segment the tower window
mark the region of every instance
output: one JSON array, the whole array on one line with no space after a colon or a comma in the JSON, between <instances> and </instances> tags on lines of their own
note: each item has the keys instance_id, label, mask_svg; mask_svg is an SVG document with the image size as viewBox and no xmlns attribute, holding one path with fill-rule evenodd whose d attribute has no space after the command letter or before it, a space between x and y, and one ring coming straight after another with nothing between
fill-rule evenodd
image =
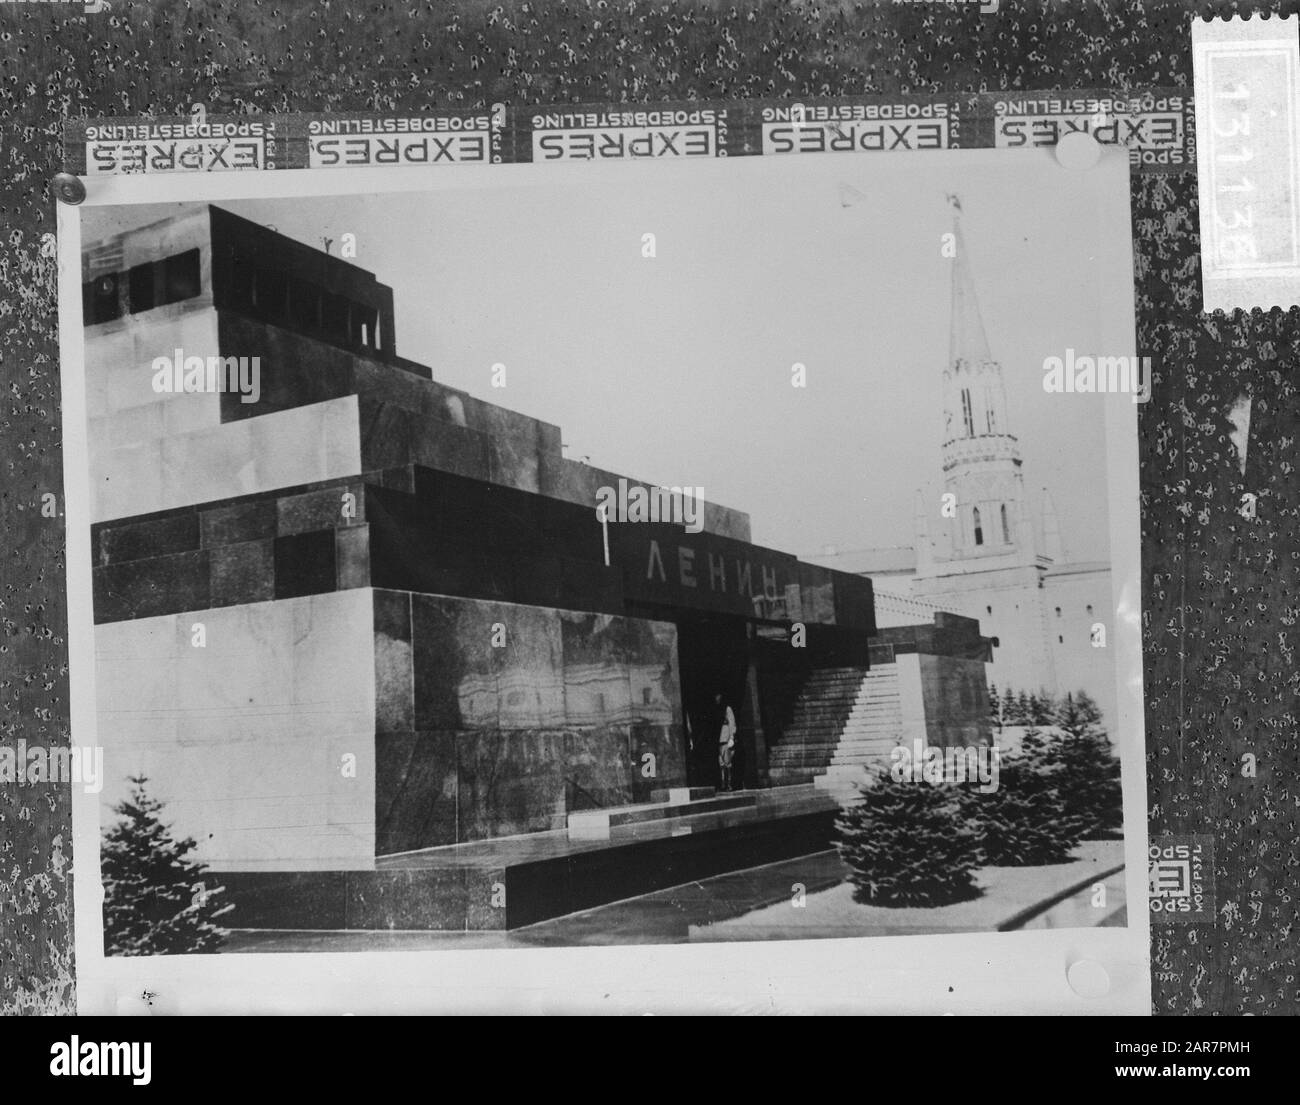
<instances>
[{"instance_id":1,"label":"tower window","mask_svg":"<svg viewBox=\"0 0 1300 1105\"><path fill-rule=\"evenodd\" d=\"M1087 614L1091 616L1093 613L1093 607L1090 603L1086 608Z\"/></svg>"},{"instance_id":2,"label":"tower window","mask_svg":"<svg viewBox=\"0 0 1300 1105\"><path fill-rule=\"evenodd\" d=\"M991 615L993 611L991 605L987 606L986 605L986 610L989 615Z\"/></svg>"},{"instance_id":3,"label":"tower window","mask_svg":"<svg viewBox=\"0 0 1300 1105\"><path fill-rule=\"evenodd\" d=\"M970 393L969 389L962 389L961 395L963 419L966 437L974 436L974 425Z\"/></svg>"},{"instance_id":4,"label":"tower window","mask_svg":"<svg viewBox=\"0 0 1300 1105\"><path fill-rule=\"evenodd\" d=\"M993 399L993 393L991 389L985 389L985 409L987 432L991 434L997 433L997 426L995 410Z\"/></svg>"},{"instance_id":5,"label":"tower window","mask_svg":"<svg viewBox=\"0 0 1300 1105\"><path fill-rule=\"evenodd\" d=\"M973 510L974 542L978 547L983 544L983 534L979 509L976 506Z\"/></svg>"},{"instance_id":6,"label":"tower window","mask_svg":"<svg viewBox=\"0 0 1300 1105\"><path fill-rule=\"evenodd\" d=\"M1003 542L1006 544L1011 544L1008 515L1006 503L1000 505L1000 512Z\"/></svg>"},{"instance_id":7,"label":"tower window","mask_svg":"<svg viewBox=\"0 0 1300 1105\"><path fill-rule=\"evenodd\" d=\"M1062 617L1062 612L1060 607L1056 607L1055 612L1057 617Z\"/></svg>"},{"instance_id":8,"label":"tower window","mask_svg":"<svg viewBox=\"0 0 1300 1105\"><path fill-rule=\"evenodd\" d=\"M1058 636L1058 643L1063 643L1063 636L1059 635Z\"/></svg>"}]
</instances>

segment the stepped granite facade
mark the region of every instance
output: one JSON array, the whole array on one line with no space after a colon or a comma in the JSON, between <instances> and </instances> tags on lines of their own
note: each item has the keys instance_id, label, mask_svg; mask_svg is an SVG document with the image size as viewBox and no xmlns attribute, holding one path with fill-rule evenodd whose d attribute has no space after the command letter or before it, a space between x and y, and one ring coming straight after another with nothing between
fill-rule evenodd
<instances>
[{"instance_id":1,"label":"stepped granite facade","mask_svg":"<svg viewBox=\"0 0 1300 1105\"><path fill-rule=\"evenodd\" d=\"M657 791L716 783L715 734L700 731L718 691L736 705L741 728L738 779L751 789L795 780L845 733L884 745L876 699L890 698L902 735L918 725L938 743L988 741L982 674L957 704L943 702L934 665L983 665L978 622L958 618L895 641L877 638L871 581L752 544L747 514L706 502L698 534L669 522L600 524L595 494L621 477L562 457L559 428L435 383L430 370L396 355L392 292L364 270L212 206L94 243L83 255L92 496L98 740L107 750L106 805L123 796L127 775L145 773L178 833L197 838L200 858L221 872L373 871L380 856L566 828L570 813L647 803ZM237 390L158 389L157 358L242 358L258 370L255 402ZM816 768L861 763L862 740ZM817 706L831 685L854 700ZM804 626L806 647L792 648L793 625ZM809 728L819 711L833 715L815 734Z\"/></svg>"}]
</instances>

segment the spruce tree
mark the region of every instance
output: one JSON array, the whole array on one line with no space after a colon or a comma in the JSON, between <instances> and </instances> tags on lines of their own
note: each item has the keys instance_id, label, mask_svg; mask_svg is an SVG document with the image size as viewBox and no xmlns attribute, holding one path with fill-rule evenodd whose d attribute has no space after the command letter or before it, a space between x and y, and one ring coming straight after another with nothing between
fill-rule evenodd
<instances>
[{"instance_id":1,"label":"spruce tree","mask_svg":"<svg viewBox=\"0 0 1300 1105\"><path fill-rule=\"evenodd\" d=\"M1026 734L1018 752L1000 758L997 791L982 794L975 786L965 785L960 792L964 817L979 830L982 843L982 863L997 866L1034 866L1068 862L1087 824L1072 808L1065 793L1065 769L1055 760L1051 740L1031 731Z\"/></svg>"},{"instance_id":2,"label":"spruce tree","mask_svg":"<svg viewBox=\"0 0 1300 1105\"><path fill-rule=\"evenodd\" d=\"M163 804L145 793L146 776L133 776L131 796L113 808L122 820L105 830L101 851L101 872L104 888L105 954L110 955L182 954L217 951L226 934L214 921L235 908L224 900L224 887L208 887L203 864L187 857L197 846L193 838L175 839L159 817Z\"/></svg>"},{"instance_id":3,"label":"spruce tree","mask_svg":"<svg viewBox=\"0 0 1300 1105\"><path fill-rule=\"evenodd\" d=\"M1053 723L1055 715L1055 708L1052 696L1045 691L1040 689L1040 694L1032 695L1030 701L1030 719L1033 725L1038 726L1049 725Z\"/></svg>"},{"instance_id":4,"label":"spruce tree","mask_svg":"<svg viewBox=\"0 0 1300 1105\"><path fill-rule=\"evenodd\" d=\"M1018 710L1016 697L1010 686L1005 685L1001 694L1003 724L1008 725L1018 725Z\"/></svg>"},{"instance_id":5,"label":"spruce tree","mask_svg":"<svg viewBox=\"0 0 1300 1105\"><path fill-rule=\"evenodd\" d=\"M1017 702L1018 724L1025 725L1032 723L1031 704L1030 696L1025 691L1021 690L1017 697Z\"/></svg>"},{"instance_id":6,"label":"spruce tree","mask_svg":"<svg viewBox=\"0 0 1300 1105\"><path fill-rule=\"evenodd\" d=\"M855 901L882 906L937 906L967 899L979 893L971 878L980 861L979 832L964 822L954 786L895 780L886 772L880 772L871 785L862 788L863 802L846 808L836 821L838 851L851 872Z\"/></svg>"},{"instance_id":7,"label":"spruce tree","mask_svg":"<svg viewBox=\"0 0 1300 1105\"><path fill-rule=\"evenodd\" d=\"M1002 726L1002 710L1001 703L996 686L993 682L989 682L988 693L990 718L993 724L1000 730Z\"/></svg>"},{"instance_id":8,"label":"spruce tree","mask_svg":"<svg viewBox=\"0 0 1300 1105\"><path fill-rule=\"evenodd\" d=\"M1123 813L1120 763L1102 726L1100 709L1085 691L1066 696L1057 711L1054 723L1065 733L1050 748L1052 759L1062 770L1067 811L1082 821L1084 838L1112 837L1122 827Z\"/></svg>"}]
</instances>

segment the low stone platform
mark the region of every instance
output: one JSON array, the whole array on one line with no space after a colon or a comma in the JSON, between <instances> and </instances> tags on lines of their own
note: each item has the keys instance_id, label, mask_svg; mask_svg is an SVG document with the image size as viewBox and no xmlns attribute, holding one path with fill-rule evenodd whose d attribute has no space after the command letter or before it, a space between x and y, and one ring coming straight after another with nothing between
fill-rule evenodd
<instances>
[{"instance_id":1,"label":"low stone platform","mask_svg":"<svg viewBox=\"0 0 1300 1105\"><path fill-rule=\"evenodd\" d=\"M613 829L642 822L685 819L701 814L757 806L756 792L746 793L730 792L719 797L712 788L675 788L655 793L656 801L611 808L576 811L568 815L568 831L571 839L608 839Z\"/></svg>"},{"instance_id":2,"label":"low stone platform","mask_svg":"<svg viewBox=\"0 0 1300 1105\"><path fill-rule=\"evenodd\" d=\"M614 823L597 839L572 836L568 829L427 849L378 859L375 870L306 872L213 872L237 908L226 920L227 927L258 929L479 931L506 930L729 872L819 852L829 847L839 805L823 791L808 785L687 798L687 813Z\"/></svg>"}]
</instances>

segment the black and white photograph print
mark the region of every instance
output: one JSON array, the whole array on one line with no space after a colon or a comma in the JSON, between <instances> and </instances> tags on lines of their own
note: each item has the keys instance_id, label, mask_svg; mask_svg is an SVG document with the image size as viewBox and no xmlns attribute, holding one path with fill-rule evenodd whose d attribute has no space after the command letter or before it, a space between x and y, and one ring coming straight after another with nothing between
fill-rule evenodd
<instances>
[{"instance_id":1,"label":"black and white photograph print","mask_svg":"<svg viewBox=\"0 0 1300 1105\"><path fill-rule=\"evenodd\" d=\"M1150 391L1150 367L1135 356L1129 223L1105 215L1128 204L1124 157L1080 173L1039 152L736 159L674 165L510 168L487 186L459 167L423 188L354 187L346 170L317 190L228 196L214 177L193 182L186 201L90 205L80 212L85 408L89 535L94 631L94 743L104 749L98 811L105 956L370 952L887 937L1129 927L1130 899L1145 878L1137 589L1136 411Z\"/></svg>"}]
</instances>

